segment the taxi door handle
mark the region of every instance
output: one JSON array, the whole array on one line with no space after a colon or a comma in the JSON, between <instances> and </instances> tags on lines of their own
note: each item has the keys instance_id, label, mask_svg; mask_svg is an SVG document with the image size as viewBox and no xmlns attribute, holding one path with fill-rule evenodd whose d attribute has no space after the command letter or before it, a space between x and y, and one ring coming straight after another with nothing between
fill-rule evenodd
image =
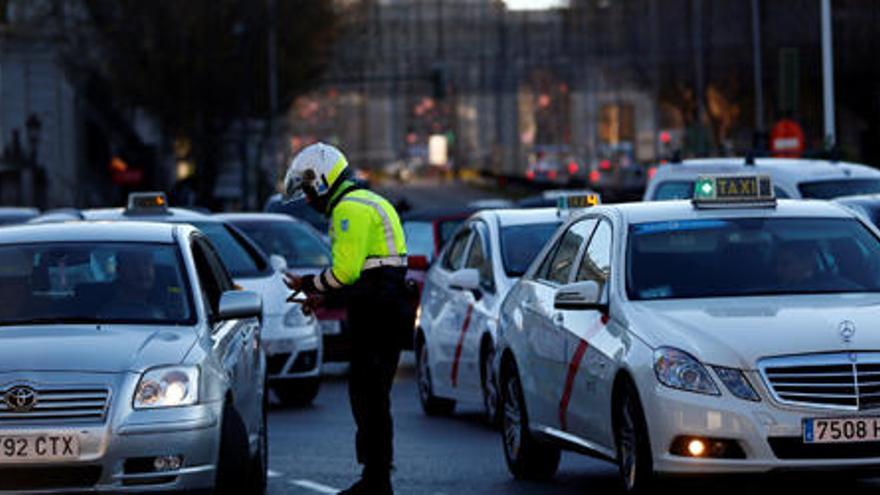
<instances>
[{"instance_id":1,"label":"taxi door handle","mask_svg":"<svg viewBox=\"0 0 880 495\"><path fill-rule=\"evenodd\" d=\"M565 322L564 315L561 313L555 313L553 316L553 323L558 327L563 327Z\"/></svg>"}]
</instances>

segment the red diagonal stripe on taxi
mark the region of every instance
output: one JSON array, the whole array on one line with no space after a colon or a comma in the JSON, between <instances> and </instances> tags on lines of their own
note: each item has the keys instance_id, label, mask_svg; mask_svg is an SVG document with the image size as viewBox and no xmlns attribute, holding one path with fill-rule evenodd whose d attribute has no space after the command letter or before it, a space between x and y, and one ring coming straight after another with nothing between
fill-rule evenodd
<instances>
[{"instance_id":1,"label":"red diagonal stripe on taxi","mask_svg":"<svg viewBox=\"0 0 880 495\"><path fill-rule=\"evenodd\" d=\"M463 349L464 340L469 327L473 310L473 306L471 303L467 309L464 320L455 352L454 360L452 365L451 378L452 386L457 388L457 380L460 360Z\"/></svg>"},{"instance_id":2,"label":"red diagonal stripe on taxi","mask_svg":"<svg viewBox=\"0 0 880 495\"><path fill-rule=\"evenodd\" d=\"M573 389L574 381L576 377L583 358L589 346L587 340L581 339L570 363L565 385L559 406L559 419L562 430L567 430L567 413ZM608 320L608 317L603 315L588 333L587 338L590 338L599 332L604 327Z\"/></svg>"}]
</instances>

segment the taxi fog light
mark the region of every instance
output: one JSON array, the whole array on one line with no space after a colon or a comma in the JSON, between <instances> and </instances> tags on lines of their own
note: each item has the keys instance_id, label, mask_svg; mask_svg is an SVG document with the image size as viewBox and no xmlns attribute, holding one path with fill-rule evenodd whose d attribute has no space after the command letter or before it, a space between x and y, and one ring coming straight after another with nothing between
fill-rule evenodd
<instances>
[{"instance_id":1,"label":"taxi fog light","mask_svg":"<svg viewBox=\"0 0 880 495\"><path fill-rule=\"evenodd\" d=\"M181 456L161 456L155 458L153 462L154 471L159 472L174 471L179 470L182 464L182 460Z\"/></svg>"},{"instance_id":2,"label":"taxi fog light","mask_svg":"<svg viewBox=\"0 0 880 495\"><path fill-rule=\"evenodd\" d=\"M654 354L654 371L659 382L665 386L676 389L709 395L721 396L720 391L706 368L695 358L683 351L672 348L664 347L656 350Z\"/></svg>"},{"instance_id":3,"label":"taxi fog light","mask_svg":"<svg viewBox=\"0 0 880 495\"><path fill-rule=\"evenodd\" d=\"M195 404L198 399L198 389L199 377L198 368L193 366L171 366L148 370L141 378L134 397L133 403L134 409L144 409L185 406Z\"/></svg>"},{"instance_id":4,"label":"taxi fog light","mask_svg":"<svg viewBox=\"0 0 880 495\"><path fill-rule=\"evenodd\" d=\"M740 399L756 402L762 401L759 396L743 373L737 369L721 367L714 367L716 373L731 394Z\"/></svg>"},{"instance_id":5,"label":"taxi fog light","mask_svg":"<svg viewBox=\"0 0 880 495\"><path fill-rule=\"evenodd\" d=\"M680 436L673 441L670 449L670 453L677 456L696 458L735 459L746 459L745 453L740 445L736 440L698 437Z\"/></svg>"}]
</instances>

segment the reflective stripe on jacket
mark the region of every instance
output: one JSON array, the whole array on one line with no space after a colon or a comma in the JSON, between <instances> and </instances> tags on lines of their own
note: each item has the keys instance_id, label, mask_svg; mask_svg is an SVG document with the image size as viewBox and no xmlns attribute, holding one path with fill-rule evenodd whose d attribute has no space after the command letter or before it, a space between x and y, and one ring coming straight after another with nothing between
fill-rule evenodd
<instances>
[{"instance_id":1,"label":"reflective stripe on jacket","mask_svg":"<svg viewBox=\"0 0 880 495\"><path fill-rule=\"evenodd\" d=\"M387 200L372 191L361 189L346 192L331 212L330 233L333 263L332 268L325 269L315 280L316 287L320 292L352 285L358 281L368 259L404 257L407 252L403 229L397 212Z\"/></svg>"}]
</instances>

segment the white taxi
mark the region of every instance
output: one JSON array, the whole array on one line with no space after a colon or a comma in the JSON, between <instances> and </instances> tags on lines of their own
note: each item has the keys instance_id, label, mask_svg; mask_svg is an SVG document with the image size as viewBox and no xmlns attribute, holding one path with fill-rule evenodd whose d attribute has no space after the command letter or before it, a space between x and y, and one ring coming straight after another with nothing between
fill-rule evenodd
<instances>
[{"instance_id":1,"label":"white taxi","mask_svg":"<svg viewBox=\"0 0 880 495\"><path fill-rule=\"evenodd\" d=\"M426 277L416 324L415 346L420 400L424 410L428 415L451 414L457 401L483 401L487 419L493 422L497 419L497 388L492 369L499 309L507 293L562 222L561 213L555 208L527 210L485 210L470 217L447 244Z\"/></svg>"},{"instance_id":2,"label":"white taxi","mask_svg":"<svg viewBox=\"0 0 880 495\"><path fill-rule=\"evenodd\" d=\"M504 450L510 471L518 478L552 477L558 466L560 448L589 454L617 463L626 493L641 493L661 474L763 473L778 470L863 468L880 464L880 334L874 330L880 315L880 231L839 205L816 201L775 200L769 176L697 178L695 200L598 206L568 220L511 291L500 312L496 365L501 393Z\"/></svg>"}]
</instances>

